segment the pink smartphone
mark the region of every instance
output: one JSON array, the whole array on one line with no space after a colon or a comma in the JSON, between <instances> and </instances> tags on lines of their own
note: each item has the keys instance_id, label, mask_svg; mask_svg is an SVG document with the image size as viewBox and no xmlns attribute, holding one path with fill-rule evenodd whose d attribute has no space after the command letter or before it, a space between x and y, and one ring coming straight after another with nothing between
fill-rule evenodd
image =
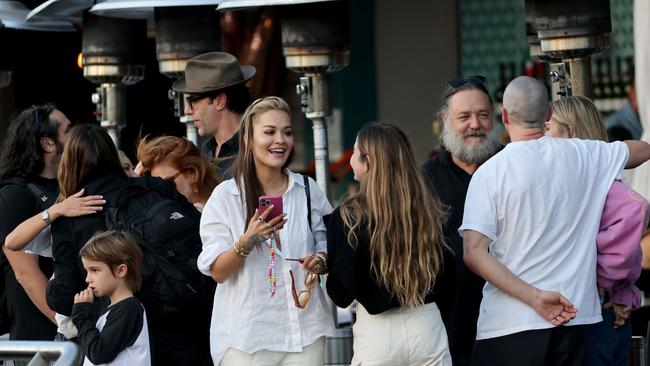
<instances>
[{"instance_id":1,"label":"pink smartphone","mask_svg":"<svg viewBox=\"0 0 650 366\"><path fill-rule=\"evenodd\" d=\"M259 214L263 213L270 205L274 205L273 209L267 216L265 221L269 221L278 216L282 215L283 211L283 205L282 196L272 196L264 195L259 198Z\"/></svg>"}]
</instances>

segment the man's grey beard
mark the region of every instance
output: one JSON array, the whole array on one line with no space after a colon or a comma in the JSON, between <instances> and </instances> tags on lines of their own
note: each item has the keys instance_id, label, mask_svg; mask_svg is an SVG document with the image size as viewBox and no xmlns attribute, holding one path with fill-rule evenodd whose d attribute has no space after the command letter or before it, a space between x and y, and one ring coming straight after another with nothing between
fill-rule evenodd
<instances>
[{"instance_id":1,"label":"man's grey beard","mask_svg":"<svg viewBox=\"0 0 650 366\"><path fill-rule=\"evenodd\" d=\"M450 153L458 159L468 164L481 164L494 155L500 144L486 131L472 132L467 133L463 136L458 134L453 131L448 123L444 123L443 131L441 136L443 144ZM486 140L469 144L465 143L464 138L469 136L484 136Z\"/></svg>"}]
</instances>

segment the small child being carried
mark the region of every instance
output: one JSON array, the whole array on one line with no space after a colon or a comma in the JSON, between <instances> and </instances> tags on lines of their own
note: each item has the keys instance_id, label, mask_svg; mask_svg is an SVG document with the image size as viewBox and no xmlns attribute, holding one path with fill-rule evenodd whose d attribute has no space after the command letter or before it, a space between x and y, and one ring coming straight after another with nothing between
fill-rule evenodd
<instances>
[{"instance_id":1,"label":"small child being carried","mask_svg":"<svg viewBox=\"0 0 650 366\"><path fill-rule=\"evenodd\" d=\"M81 249L80 254L87 276L88 288L75 295L71 318L78 330L78 342L85 356L84 365L97 365L101 364L118 365L151 365L148 329L145 309L133 293L141 287L139 269L143 256L141 249L133 238L125 232L108 231L95 234ZM110 305L100 314L96 314L92 305L95 296L110 296Z\"/></svg>"}]
</instances>

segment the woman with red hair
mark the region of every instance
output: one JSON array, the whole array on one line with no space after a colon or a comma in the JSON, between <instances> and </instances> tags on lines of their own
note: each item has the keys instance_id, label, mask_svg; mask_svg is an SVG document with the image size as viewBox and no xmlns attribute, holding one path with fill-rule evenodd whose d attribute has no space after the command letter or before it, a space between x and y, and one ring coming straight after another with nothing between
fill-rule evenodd
<instances>
[{"instance_id":1,"label":"woman with red hair","mask_svg":"<svg viewBox=\"0 0 650 366\"><path fill-rule=\"evenodd\" d=\"M136 174L141 175L147 174L159 177L173 184L180 193L200 211L221 179L216 175L216 170L205 154L201 153L200 149L186 138L173 136L163 136L150 139L146 138L140 142L137 151L139 163L136 169Z\"/></svg>"}]
</instances>

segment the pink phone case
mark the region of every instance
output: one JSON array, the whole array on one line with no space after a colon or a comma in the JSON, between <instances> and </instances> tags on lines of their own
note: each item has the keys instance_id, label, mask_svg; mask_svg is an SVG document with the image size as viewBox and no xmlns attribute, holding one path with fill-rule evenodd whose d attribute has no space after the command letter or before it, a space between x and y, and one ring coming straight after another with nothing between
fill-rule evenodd
<instances>
[{"instance_id":1,"label":"pink phone case","mask_svg":"<svg viewBox=\"0 0 650 366\"><path fill-rule=\"evenodd\" d=\"M259 214L263 213L270 205L275 205L271 212L267 216L265 221L269 221L283 213L283 205L282 196L270 196L264 195L259 198Z\"/></svg>"}]
</instances>

